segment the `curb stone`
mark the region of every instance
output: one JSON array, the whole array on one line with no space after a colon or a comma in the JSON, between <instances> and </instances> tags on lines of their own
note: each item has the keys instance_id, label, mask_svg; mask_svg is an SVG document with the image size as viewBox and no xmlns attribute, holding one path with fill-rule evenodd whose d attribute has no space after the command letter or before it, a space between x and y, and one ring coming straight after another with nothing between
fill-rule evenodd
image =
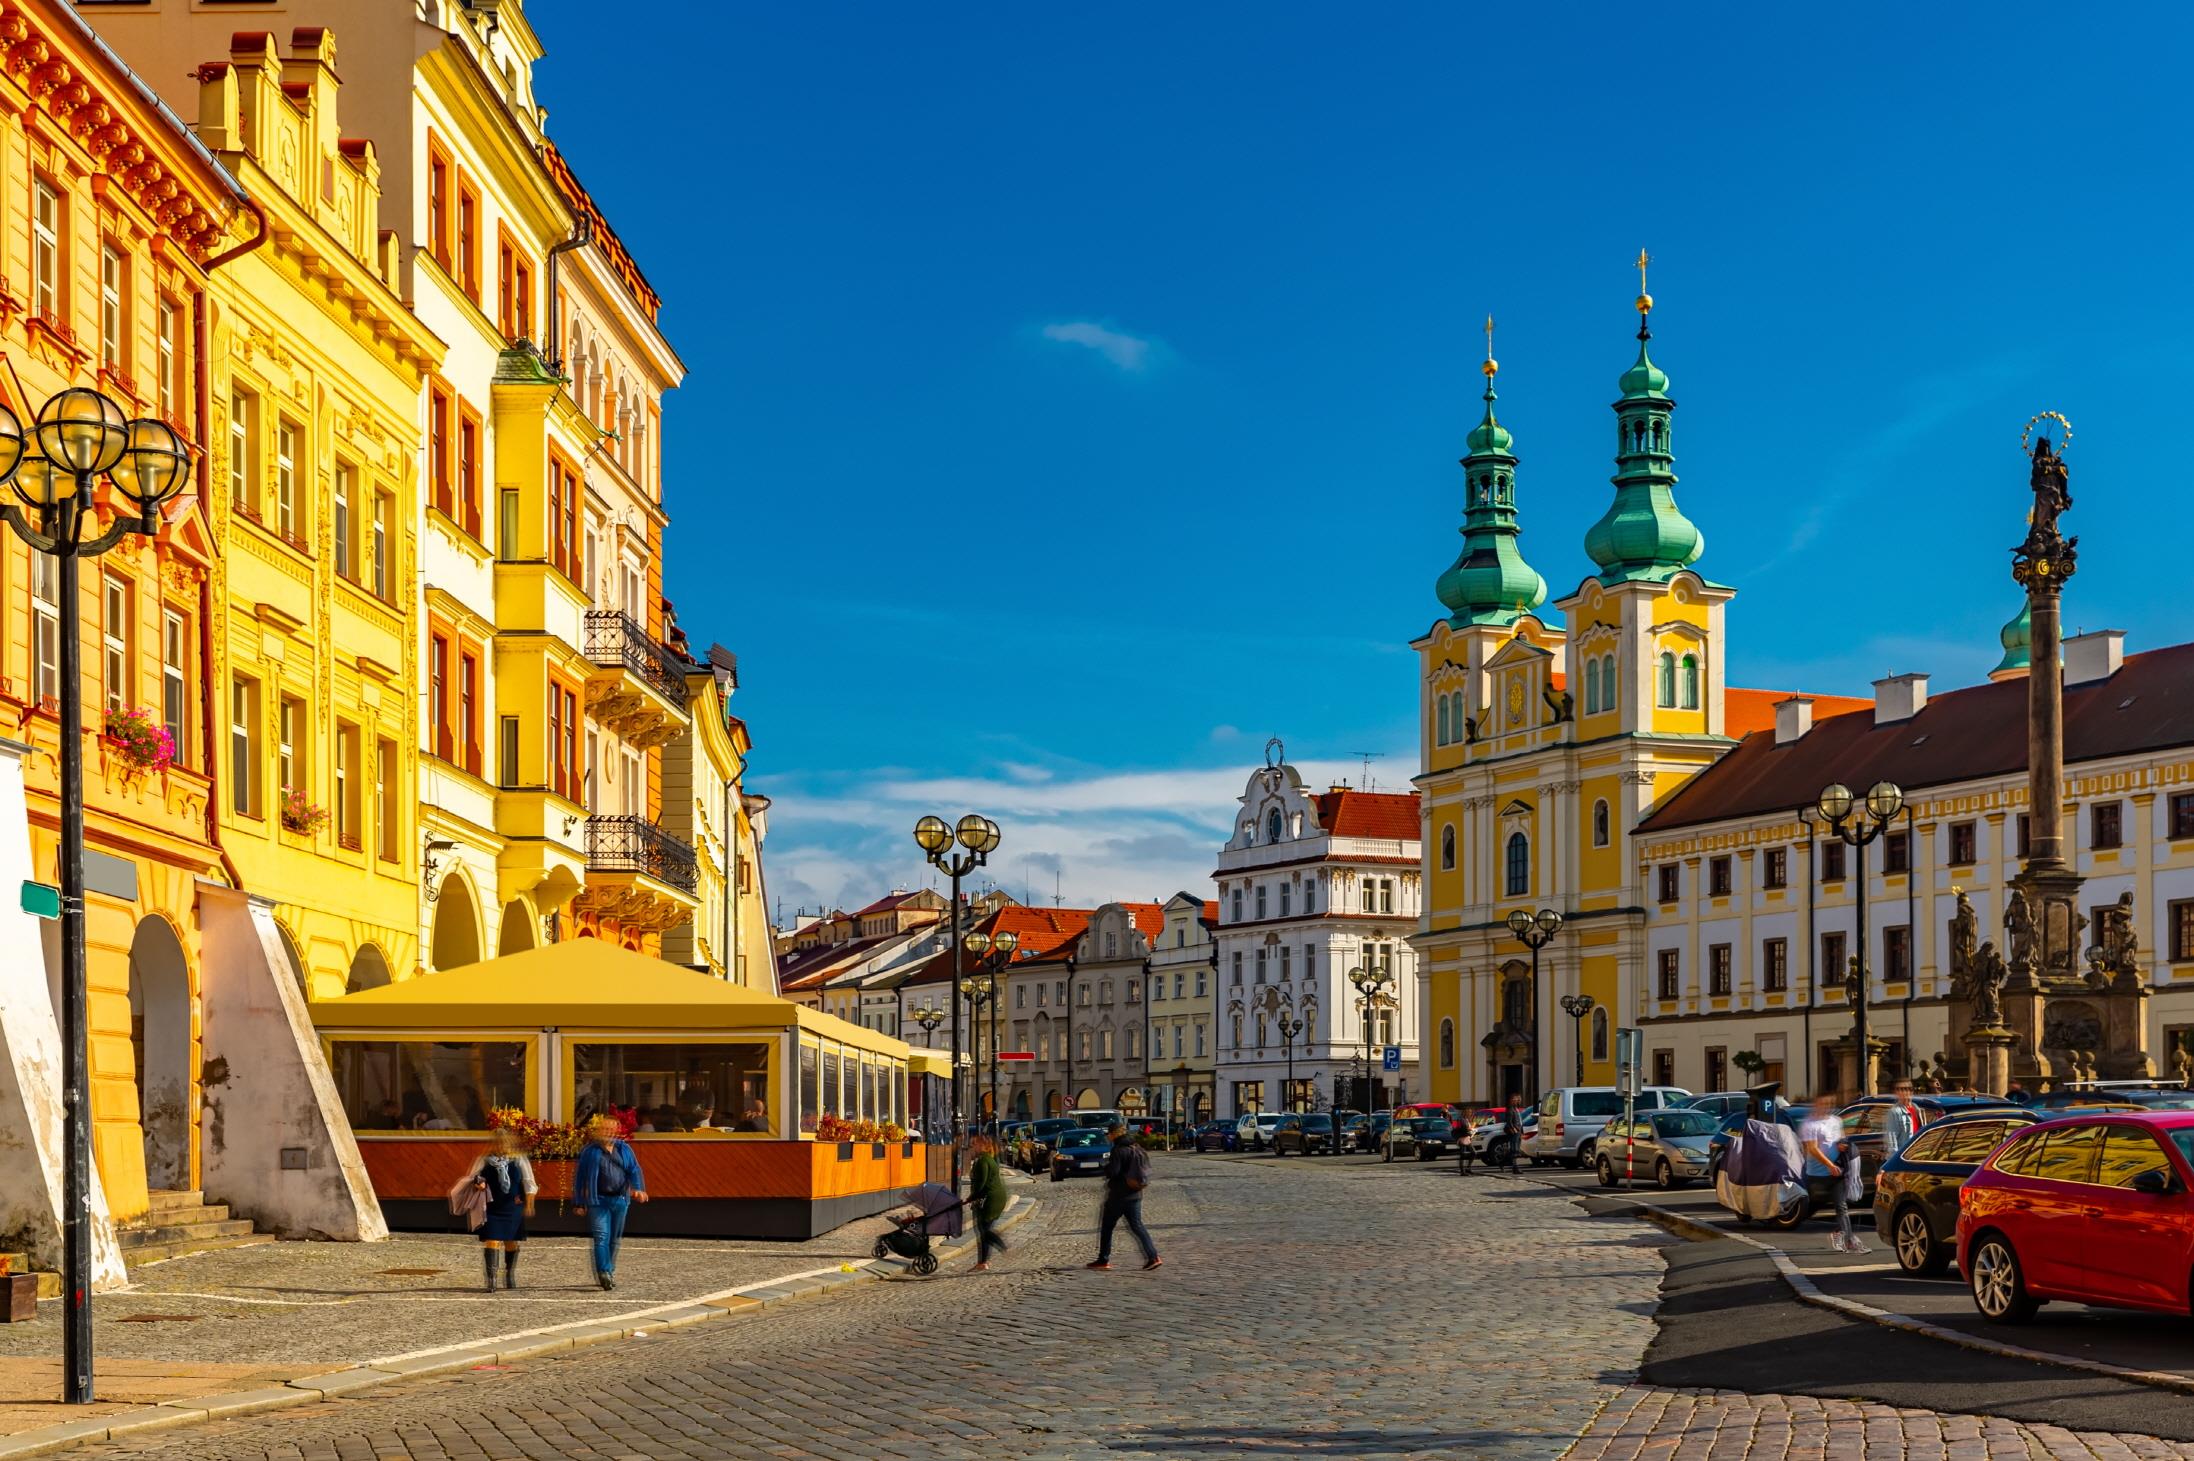
<instances>
[{"instance_id":1,"label":"curb stone","mask_svg":"<svg viewBox=\"0 0 2194 1461\"><path fill-rule=\"evenodd\" d=\"M854 1264L851 1269L775 1283L767 1281L629 1318L576 1325L549 1333L486 1340L457 1349L337 1369L273 1386L180 1399L0 1437L0 1461L17 1461L87 1443L260 1411L309 1404L406 1379L465 1370L756 1313L786 1303L804 1301L853 1285L908 1277L906 1263L895 1257ZM1033 1197L1017 1195L997 1225L1001 1229L1017 1227L1034 1213L1038 1204ZM933 1249L941 1265L971 1253L975 1241L972 1234Z\"/></svg>"},{"instance_id":2,"label":"curb stone","mask_svg":"<svg viewBox=\"0 0 2194 1461\"><path fill-rule=\"evenodd\" d=\"M1609 1204L1605 1211L1633 1216L1694 1240L1727 1239L1756 1249L1765 1254L1794 1296L1801 1302L1857 1320L1930 1338L1974 1351L2022 1361L2092 1373L2151 1387L2194 1395L2194 1375L2141 1369L2035 1349L1990 1339L1825 1292L1780 1247L1757 1238L1724 1229L1634 1198L1605 1198L1594 1192L1576 1195ZM1576 1189L1540 1183L1551 1190L1575 1193Z\"/></svg>"}]
</instances>

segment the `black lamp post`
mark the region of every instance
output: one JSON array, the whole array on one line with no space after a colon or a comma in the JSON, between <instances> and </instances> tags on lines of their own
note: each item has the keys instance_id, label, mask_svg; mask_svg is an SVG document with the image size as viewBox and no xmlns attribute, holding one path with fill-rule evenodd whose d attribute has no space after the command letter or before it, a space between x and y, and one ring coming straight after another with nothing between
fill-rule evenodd
<instances>
[{"instance_id":1,"label":"black lamp post","mask_svg":"<svg viewBox=\"0 0 2194 1461\"><path fill-rule=\"evenodd\" d=\"M1583 1022L1597 1004L1591 996L1582 994L1564 995L1559 1002L1560 1008L1575 1021L1575 1084L1583 1086L1585 1078L1584 1069L1585 1065L1584 1046L1585 1033Z\"/></svg>"},{"instance_id":2,"label":"black lamp post","mask_svg":"<svg viewBox=\"0 0 2194 1461\"><path fill-rule=\"evenodd\" d=\"M994 1131L1003 1114L999 1101L999 1010L1004 987L992 982L994 977L1002 979L1004 969L1018 947L1018 935L1009 929L990 935L979 929L970 932L964 940L966 948L977 957L978 976L970 981L970 1005L989 1005L989 1067L990 1119ZM985 992L979 996L974 993L979 984Z\"/></svg>"},{"instance_id":3,"label":"black lamp post","mask_svg":"<svg viewBox=\"0 0 2194 1461\"><path fill-rule=\"evenodd\" d=\"M1295 1039L1300 1036L1305 1028L1304 1020L1294 1016L1291 1010L1283 1008L1277 1017L1277 1029L1283 1041L1287 1074L1283 1105L1284 1109L1290 1112L1298 1111L1295 1083L1292 1071L1292 1050Z\"/></svg>"},{"instance_id":4,"label":"black lamp post","mask_svg":"<svg viewBox=\"0 0 2194 1461\"><path fill-rule=\"evenodd\" d=\"M1904 794L1895 784L1879 780L1860 802L1842 783L1832 784L1823 790L1816 804L1832 835L1857 850L1856 897L1856 979L1845 976L1847 994L1855 1008L1854 1036L1857 1044L1855 1079L1860 1097L1871 1094L1869 1007L1869 936L1867 862L1866 847L1883 833L1904 807Z\"/></svg>"},{"instance_id":5,"label":"black lamp post","mask_svg":"<svg viewBox=\"0 0 2194 1461\"><path fill-rule=\"evenodd\" d=\"M1357 990L1362 1022L1364 1046L1364 1075L1362 1089L1367 1127L1372 1103L1372 1018L1374 1011L1384 1003L1383 990L1394 979L1387 965L1375 965L1369 968L1360 967L1351 971L1349 978Z\"/></svg>"},{"instance_id":6,"label":"black lamp post","mask_svg":"<svg viewBox=\"0 0 2194 1461\"><path fill-rule=\"evenodd\" d=\"M966 980L965 992L971 1023L971 1042L976 1059L973 1071L975 1081L984 1082L986 1064L990 1073L987 1083L988 1110L983 1113L988 1121L995 1122L997 1097L995 1074L995 1007L998 991L997 982L989 972L976 972ZM971 951L977 939L988 940L979 930L966 936ZM984 1047L987 1035L990 1048L987 1059ZM989 1021L985 1019L986 1010L993 1016ZM975 1104L982 1105L979 1097Z\"/></svg>"},{"instance_id":7,"label":"black lamp post","mask_svg":"<svg viewBox=\"0 0 2194 1461\"><path fill-rule=\"evenodd\" d=\"M161 528L163 508L184 490L191 469L191 450L175 430L157 419L128 420L115 402L93 389L72 386L49 399L26 438L20 419L0 406L0 481L9 483L22 504L0 505L0 518L35 551L57 558L60 617L57 668L59 683L59 848L62 1074L64 1112L63 1273L64 1299L64 1401L84 1405L94 1400L89 1211L91 1176L86 954L84 918L82 711L79 559L101 555L133 534L154 538ZM104 474L135 509L98 530L93 485Z\"/></svg>"},{"instance_id":8,"label":"black lamp post","mask_svg":"<svg viewBox=\"0 0 2194 1461\"><path fill-rule=\"evenodd\" d=\"M1000 844L1000 832L996 822L969 812L953 827L934 815L921 817L912 832L930 864L949 875L951 889L950 930L953 969L951 982L952 1064L949 1104L953 1189L957 1197L961 1170L960 1113L961 994L964 969L961 923L960 883L964 875L985 864L990 853ZM956 839L962 851L952 851Z\"/></svg>"},{"instance_id":9,"label":"black lamp post","mask_svg":"<svg viewBox=\"0 0 2194 1461\"><path fill-rule=\"evenodd\" d=\"M1530 1003L1528 1042L1531 1099L1535 1105L1541 1094L1538 1084L1541 1073L1537 1017L1540 982L1540 950L1559 932L1564 916L1552 908L1542 908L1534 914L1518 909L1511 911L1506 921L1511 934L1531 950Z\"/></svg>"},{"instance_id":10,"label":"black lamp post","mask_svg":"<svg viewBox=\"0 0 2194 1461\"><path fill-rule=\"evenodd\" d=\"M932 1003L924 1003L908 1011L908 1016L924 1030L925 1047L936 1030L947 1018L946 1012ZM929 1109L925 1100L925 1127L932 1132L936 1129L935 1113Z\"/></svg>"}]
</instances>

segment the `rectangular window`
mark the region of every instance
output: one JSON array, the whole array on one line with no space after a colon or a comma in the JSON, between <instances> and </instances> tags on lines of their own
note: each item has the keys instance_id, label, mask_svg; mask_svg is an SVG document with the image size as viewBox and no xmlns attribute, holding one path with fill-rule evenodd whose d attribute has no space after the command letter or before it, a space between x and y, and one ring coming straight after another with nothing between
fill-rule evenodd
<instances>
[{"instance_id":1,"label":"rectangular window","mask_svg":"<svg viewBox=\"0 0 2194 1461\"><path fill-rule=\"evenodd\" d=\"M1200 1058L1206 1054L1206 1026L1200 1022L1194 1026L1194 1054Z\"/></svg>"},{"instance_id":2,"label":"rectangular window","mask_svg":"<svg viewBox=\"0 0 2194 1461\"><path fill-rule=\"evenodd\" d=\"M334 475L333 524L335 565L338 575L347 580L356 581L356 556L352 540L353 527L352 506L356 493L356 470L350 463L338 459Z\"/></svg>"},{"instance_id":3,"label":"rectangular window","mask_svg":"<svg viewBox=\"0 0 2194 1461\"><path fill-rule=\"evenodd\" d=\"M480 452L484 432L481 418L467 405L460 403L457 439L456 489L459 521L476 539L481 535L483 506L480 473Z\"/></svg>"},{"instance_id":4,"label":"rectangular window","mask_svg":"<svg viewBox=\"0 0 2194 1461\"><path fill-rule=\"evenodd\" d=\"M261 816L260 761L257 740L260 717L260 689L257 681L239 676L232 681L231 710L231 761L230 774L232 806L236 814L252 817Z\"/></svg>"},{"instance_id":5,"label":"rectangular window","mask_svg":"<svg viewBox=\"0 0 2194 1461\"><path fill-rule=\"evenodd\" d=\"M2173 901L2168 905L2167 914L2170 933L2170 958L2173 963L2194 962L2194 900Z\"/></svg>"},{"instance_id":6,"label":"rectangular window","mask_svg":"<svg viewBox=\"0 0 2194 1461\"><path fill-rule=\"evenodd\" d=\"M1705 1092L1722 1092L1727 1090L1728 1053L1726 1047L1709 1047L1705 1053Z\"/></svg>"},{"instance_id":7,"label":"rectangular window","mask_svg":"<svg viewBox=\"0 0 2194 1461\"><path fill-rule=\"evenodd\" d=\"M393 740L382 739L377 742L374 791L378 831L377 853L382 862L393 864L400 860L400 810L402 800L398 783L397 744Z\"/></svg>"},{"instance_id":8,"label":"rectangular window","mask_svg":"<svg viewBox=\"0 0 2194 1461\"><path fill-rule=\"evenodd\" d=\"M1820 843L1820 878L1822 882L1842 881L1846 876L1846 844L1840 841L1833 840Z\"/></svg>"},{"instance_id":9,"label":"rectangular window","mask_svg":"<svg viewBox=\"0 0 2194 1461\"><path fill-rule=\"evenodd\" d=\"M2171 794L2168 804L2169 826L2169 837L2174 840L2194 838L2194 793L2183 792Z\"/></svg>"},{"instance_id":10,"label":"rectangular window","mask_svg":"<svg viewBox=\"0 0 2194 1461\"><path fill-rule=\"evenodd\" d=\"M1289 917L1292 893L1291 885L1283 882L1279 887L1279 908L1280 916L1284 918Z\"/></svg>"},{"instance_id":11,"label":"rectangular window","mask_svg":"<svg viewBox=\"0 0 2194 1461\"><path fill-rule=\"evenodd\" d=\"M481 296L481 267L480 244L481 206L479 193L469 178L460 170L456 177L456 265L460 284L467 296L477 304Z\"/></svg>"},{"instance_id":12,"label":"rectangular window","mask_svg":"<svg viewBox=\"0 0 2194 1461\"><path fill-rule=\"evenodd\" d=\"M497 543L497 554L503 561L516 561L518 557L519 529L521 506L521 495L516 489L505 489L499 492L499 513Z\"/></svg>"},{"instance_id":13,"label":"rectangular window","mask_svg":"<svg viewBox=\"0 0 2194 1461\"><path fill-rule=\"evenodd\" d=\"M1395 879L1383 879L1380 886L1381 912L1389 914L1394 913L1394 899L1396 884Z\"/></svg>"},{"instance_id":14,"label":"rectangular window","mask_svg":"<svg viewBox=\"0 0 2194 1461\"><path fill-rule=\"evenodd\" d=\"M1256 918L1261 921L1267 917L1267 889L1265 885L1260 884L1255 887L1255 896ZM1367 883L1366 888L1366 910L1369 911L1369 891Z\"/></svg>"},{"instance_id":15,"label":"rectangular window","mask_svg":"<svg viewBox=\"0 0 2194 1461\"><path fill-rule=\"evenodd\" d=\"M2031 828L2029 814L2019 813L2017 821L2017 830L2016 855L2022 859L2030 857L2030 838Z\"/></svg>"},{"instance_id":16,"label":"rectangular window","mask_svg":"<svg viewBox=\"0 0 2194 1461\"><path fill-rule=\"evenodd\" d=\"M1903 831L1886 834L1883 838L1883 870L1885 874L1901 874L1910 872L1911 863L1909 834Z\"/></svg>"},{"instance_id":17,"label":"rectangular window","mask_svg":"<svg viewBox=\"0 0 2194 1461\"><path fill-rule=\"evenodd\" d=\"M1657 869L1658 901L1665 904L1678 902L1680 870L1677 864L1662 864Z\"/></svg>"},{"instance_id":18,"label":"rectangular window","mask_svg":"<svg viewBox=\"0 0 2194 1461\"><path fill-rule=\"evenodd\" d=\"M156 406L159 417L172 423L178 420L179 378L182 327L180 306L170 297L162 295L159 302L157 319Z\"/></svg>"},{"instance_id":19,"label":"rectangular window","mask_svg":"<svg viewBox=\"0 0 2194 1461\"><path fill-rule=\"evenodd\" d=\"M480 660L473 653L462 653L459 658L457 745L464 769L476 775L481 771L482 754L480 708Z\"/></svg>"},{"instance_id":20,"label":"rectangular window","mask_svg":"<svg viewBox=\"0 0 2194 1461\"><path fill-rule=\"evenodd\" d=\"M528 1105L526 1044L518 1042L336 1040L330 1042L330 1071L352 1128L359 1131L431 1130L485 1132L489 1110Z\"/></svg>"},{"instance_id":21,"label":"rectangular window","mask_svg":"<svg viewBox=\"0 0 2194 1461\"><path fill-rule=\"evenodd\" d=\"M427 447L427 471L430 504L446 516L455 517L453 445L452 437L455 408L453 393L442 381L436 380L429 384Z\"/></svg>"},{"instance_id":22,"label":"rectangular window","mask_svg":"<svg viewBox=\"0 0 2194 1461\"><path fill-rule=\"evenodd\" d=\"M62 206L60 193L42 177L33 183L32 252L33 312L51 324L60 324L63 318L61 249Z\"/></svg>"},{"instance_id":23,"label":"rectangular window","mask_svg":"<svg viewBox=\"0 0 2194 1461\"><path fill-rule=\"evenodd\" d=\"M581 793L580 783L578 708L577 695L568 688L552 680L548 691L550 787L559 795L577 802Z\"/></svg>"},{"instance_id":24,"label":"rectangular window","mask_svg":"<svg viewBox=\"0 0 2194 1461\"><path fill-rule=\"evenodd\" d=\"M1886 981L1897 982L1908 981L1912 976L1911 957L1912 951L1909 925L1887 926L1883 931L1883 977Z\"/></svg>"},{"instance_id":25,"label":"rectangular window","mask_svg":"<svg viewBox=\"0 0 2194 1461\"><path fill-rule=\"evenodd\" d=\"M1673 1050L1665 1049L1657 1049L1652 1052L1650 1061L1652 1073L1650 1082L1657 1086L1674 1086L1675 1058Z\"/></svg>"},{"instance_id":26,"label":"rectangular window","mask_svg":"<svg viewBox=\"0 0 2194 1461\"><path fill-rule=\"evenodd\" d=\"M377 491L374 498L371 530L372 538L370 550L371 586L374 594L385 601L390 600L392 592L391 551L390 535L394 508L392 494Z\"/></svg>"},{"instance_id":27,"label":"rectangular window","mask_svg":"<svg viewBox=\"0 0 2194 1461\"><path fill-rule=\"evenodd\" d=\"M293 792L310 794L305 781L309 775L308 758L305 737L307 733L304 703L298 698L285 696L280 701L278 711L277 773L279 788L285 796Z\"/></svg>"},{"instance_id":28,"label":"rectangular window","mask_svg":"<svg viewBox=\"0 0 2194 1461\"><path fill-rule=\"evenodd\" d=\"M276 477L275 527L280 536L294 545L303 546L298 531L296 509L296 460L299 448L299 429L287 419L278 419L276 439Z\"/></svg>"},{"instance_id":29,"label":"rectangular window","mask_svg":"<svg viewBox=\"0 0 2194 1461\"><path fill-rule=\"evenodd\" d=\"M1788 989L1788 947L1786 938L1764 939L1762 950L1762 987L1765 992L1782 992Z\"/></svg>"},{"instance_id":30,"label":"rectangular window","mask_svg":"<svg viewBox=\"0 0 2194 1461\"><path fill-rule=\"evenodd\" d=\"M1787 886L1788 864L1788 850L1784 848L1769 848L1762 854L1762 886L1767 889L1782 889Z\"/></svg>"},{"instance_id":31,"label":"rectangular window","mask_svg":"<svg viewBox=\"0 0 2194 1461\"><path fill-rule=\"evenodd\" d=\"M232 392L229 417L229 481L232 502L253 521L260 521L259 502L260 481L257 455L258 397L250 392L238 388Z\"/></svg>"},{"instance_id":32,"label":"rectangular window","mask_svg":"<svg viewBox=\"0 0 2194 1461\"><path fill-rule=\"evenodd\" d=\"M428 664L429 686L429 713L433 754L445 760L454 760L450 691L452 649L450 639L444 634L432 634L430 638L430 651Z\"/></svg>"},{"instance_id":33,"label":"rectangular window","mask_svg":"<svg viewBox=\"0 0 2194 1461\"><path fill-rule=\"evenodd\" d=\"M163 723L172 743L175 762L188 764L189 688L189 640L187 619L181 611L166 607L162 616L162 701Z\"/></svg>"},{"instance_id":34,"label":"rectangular window","mask_svg":"<svg viewBox=\"0 0 2194 1461\"><path fill-rule=\"evenodd\" d=\"M2099 850L2115 849L2123 845L2122 803L2117 801L2095 803L2090 810L2091 843L2093 848Z\"/></svg>"},{"instance_id":35,"label":"rectangular window","mask_svg":"<svg viewBox=\"0 0 2194 1461\"><path fill-rule=\"evenodd\" d=\"M100 363L109 371L124 372L125 320L124 301L127 264L120 250L110 243L102 247L100 293Z\"/></svg>"},{"instance_id":36,"label":"rectangular window","mask_svg":"<svg viewBox=\"0 0 2194 1461\"><path fill-rule=\"evenodd\" d=\"M583 581L584 571L580 558L583 548L580 524L580 513L584 495L581 473L560 455L551 452L548 469L548 518L547 529L549 561L575 583Z\"/></svg>"},{"instance_id":37,"label":"rectangular window","mask_svg":"<svg viewBox=\"0 0 2194 1461\"><path fill-rule=\"evenodd\" d=\"M1713 897L1726 897L1731 895L1733 880L1732 857L1724 855L1709 859L1709 894Z\"/></svg>"},{"instance_id":38,"label":"rectangular window","mask_svg":"<svg viewBox=\"0 0 2194 1461\"><path fill-rule=\"evenodd\" d=\"M360 732L356 726L338 722L335 745L335 795L334 816L338 845L348 851L362 850L362 786L359 772Z\"/></svg>"},{"instance_id":39,"label":"rectangular window","mask_svg":"<svg viewBox=\"0 0 2194 1461\"><path fill-rule=\"evenodd\" d=\"M131 693L132 645L132 608L129 581L108 573L102 579L102 678L106 711L112 714L130 707L134 698Z\"/></svg>"},{"instance_id":40,"label":"rectangular window","mask_svg":"<svg viewBox=\"0 0 2194 1461\"><path fill-rule=\"evenodd\" d=\"M1728 996L1732 991L1732 946L1726 943L1710 945L1708 951L1710 975L1710 994L1716 996Z\"/></svg>"},{"instance_id":41,"label":"rectangular window","mask_svg":"<svg viewBox=\"0 0 2194 1461\"><path fill-rule=\"evenodd\" d=\"M427 249L447 274L452 272L451 184L452 166L449 156L430 131L428 138L427 191Z\"/></svg>"},{"instance_id":42,"label":"rectangular window","mask_svg":"<svg viewBox=\"0 0 2194 1461\"><path fill-rule=\"evenodd\" d=\"M509 233L498 227L498 322L501 332L507 340L532 339L532 266Z\"/></svg>"},{"instance_id":43,"label":"rectangular window","mask_svg":"<svg viewBox=\"0 0 2194 1461\"><path fill-rule=\"evenodd\" d=\"M32 567L32 595L35 626L35 675L37 694L42 702L57 701L60 688L58 658L60 620L58 602L58 560L47 554L34 552L30 555Z\"/></svg>"},{"instance_id":44,"label":"rectangular window","mask_svg":"<svg viewBox=\"0 0 2194 1461\"><path fill-rule=\"evenodd\" d=\"M1963 821L1949 825L1948 863L1955 867L1973 866L1977 858L1977 829L1974 821Z\"/></svg>"},{"instance_id":45,"label":"rectangular window","mask_svg":"<svg viewBox=\"0 0 2194 1461\"><path fill-rule=\"evenodd\" d=\"M499 784L505 787L520 786L519 771L521 758L520 735L520 719L515 716L503 716L499 718L498 769ZM585 804L591 810L595 804L590 796Z\"/></svg>"},{"instance_id":46,"label":"rectangular window","mask_svg":"<svg viewBox=\"0 0 2194 1461\"><path fill-rule=\"evenodd\" d=\"M1816 989L1840 990L1846 970L1847 958L1847 935L1842 931L1821 934L1821 964Z\"/></svg>"},{"instance_id":47,"label":"rectangular window","mask_svg":"<svg viewBox=\"0 0 2194 1461\"><path fill-rule=\"evenodd\" d=\"M1657 997L1663 1000L1673 1000L1679 996L1680 965L1680 951L1675 949L1664 949L1657 952Z\"/></svg>"}]
</instances>

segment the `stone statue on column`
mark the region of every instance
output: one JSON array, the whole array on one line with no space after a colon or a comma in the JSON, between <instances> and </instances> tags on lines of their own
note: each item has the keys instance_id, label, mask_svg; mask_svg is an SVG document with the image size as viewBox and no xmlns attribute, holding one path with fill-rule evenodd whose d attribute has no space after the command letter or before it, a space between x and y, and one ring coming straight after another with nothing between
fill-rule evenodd
<instances>
[{"instance_id":1,"label":"stone statue on column","mask_svg":"<svg viewBox=\"0 0 2194 1461\"><path fill-rule=\"evenodd\" d=\"M1956 888L1956 911L1949 922L1949 937L1948 941L1951 988L1954 997L1965 997L1970 987L1973 961L1977 948L1978 917L1969 897L1962 888Z\"/></svg>"},{"instance_id":2,"label":"stone statue on column","mask_svg":"<svg viewBox=\"0 0 2194 1461\"><path fill-rule=\"evenodd\" d=\"M2001 1028L2003 1013L2001 996L2009 976L2006 963L1992 941L1985 941L1970 957L1967 993L1974 1011L1974 1029L1981 1030Z\"/></svg>"}]
</instances>

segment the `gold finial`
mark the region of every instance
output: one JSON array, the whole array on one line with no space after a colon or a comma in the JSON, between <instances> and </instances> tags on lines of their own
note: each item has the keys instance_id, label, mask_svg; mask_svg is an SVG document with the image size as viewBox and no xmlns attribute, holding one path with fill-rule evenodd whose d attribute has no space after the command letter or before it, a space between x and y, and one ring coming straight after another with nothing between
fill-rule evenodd
<instances>
[{"instance_id":1,"label":"gold finial","mask_svg":"<svg viewBox=\"0 0 2194 1461\"><path fill-rule=\"evenodd\" d=\"M1497 375L1499 366L1493 352L1494 318L1489 314L1486 319L1484 330L1486 337L1486 356L1482 369L1484 375L1490 380Z\"/></svg>"},{"instance_id":2,"label":"gold finial","mask_svg":"<svg viewBox=\"0 0 2194 1461\"><path fill-rule=\"evenodd\" d=\"M1653 305L1653 300L1647 289L1647 267L1649 263L1649 255L1642 247L1636 263L1640 278L1640 293L1636 302L1636 308L1641 315L1648 315Z\"/></svg>"}]
</instances>

